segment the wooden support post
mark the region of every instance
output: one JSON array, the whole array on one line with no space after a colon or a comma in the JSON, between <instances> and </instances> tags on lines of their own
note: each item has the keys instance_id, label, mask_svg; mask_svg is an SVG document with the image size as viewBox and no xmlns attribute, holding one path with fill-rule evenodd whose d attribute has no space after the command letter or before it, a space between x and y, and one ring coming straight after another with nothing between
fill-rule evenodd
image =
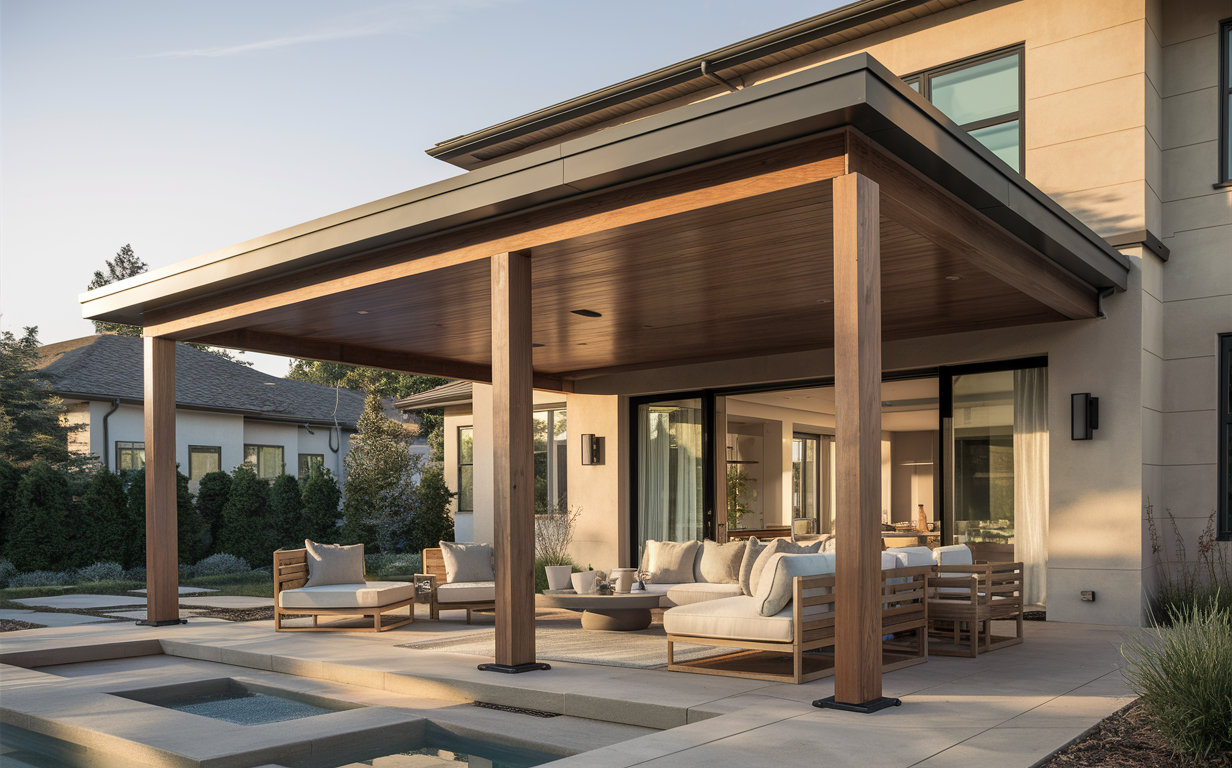
<instances>
[{"instance_id":1,"label":"wooden support post","mask_svg":"<svg viewBox=\"0 0 1232 768\"><path fill-rule=\"evenodd\" d=\"M840 705L874 707L882 700L880 566L881 540L881 332L879 210L879 185L862 175L852 172L833 181L835 370L837 516L835 701Z\"/></svg>"},{"instance_id":2,"label":"wooden support post","mask_svg":"<svg viewBox=\"0 0 1232 768\"><path fill-rule=\"evenodd\" d=\"M178 559L177 536L176 419L175 340L147 336L144 340L144 412L146 508L147 618L142 624L157 626L180 623L178 603Z\"/></svg>"},{"instance_id":3,"label":"wooden support post","mask_svg":"<svg viewBox=\"0 0 1232 768\"><path fill-rule=\"evenodd\" d=\"M535 663L534 523L532 418L531 285L531 261L529 251L501 253L491 258L492 321L492 402L494 489L493 502L496 573L496 635L495 664L480 665L480 669L513 673L549 667Z\"/></svg>"}]
</instances>

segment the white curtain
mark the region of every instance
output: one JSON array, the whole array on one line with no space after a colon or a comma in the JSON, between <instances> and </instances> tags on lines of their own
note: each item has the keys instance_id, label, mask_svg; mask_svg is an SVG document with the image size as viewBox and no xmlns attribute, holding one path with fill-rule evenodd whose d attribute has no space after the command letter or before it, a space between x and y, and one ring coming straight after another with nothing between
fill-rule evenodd
<instances>
[{"instance_id":1,"label":"white curtain","mask_svg":"<svg viewBox=\"0 0 1232 768\"><path fill-rule=\"evenodd\" d=\"M639 452L639 473L641 489L639 529L643 540L671 540L669 525L670 489L670 472L671 458L668 414L647 409L646 417L643 422L642 441Z\"/></svg>"},{"instance_id":2,"label":"white curtain","mask_svg":"<svg viewBox=\"0 0 1232 768\"><path fill-rule=\"evenodd\" d=\"M683 542L700 538L701 516L700 480L701 475L702 434L700 409L677 409L675 428L677 441L676 502L673 518L673 541Z\"/></svg>"},{"instance_id":3,"label":"white curtain","mask_svg":"<svg viewBox=\"0 0 1232 768\"><path fill-rule=\"evenodd\" d=\"M1013 419L1015 559L1024 563L1024 603L1029 604L1046 604L1046 581L1049 483L1048 468L1048 420L1047 368L1014 370L1014 414Z\"/></svg>"}]
</instances>

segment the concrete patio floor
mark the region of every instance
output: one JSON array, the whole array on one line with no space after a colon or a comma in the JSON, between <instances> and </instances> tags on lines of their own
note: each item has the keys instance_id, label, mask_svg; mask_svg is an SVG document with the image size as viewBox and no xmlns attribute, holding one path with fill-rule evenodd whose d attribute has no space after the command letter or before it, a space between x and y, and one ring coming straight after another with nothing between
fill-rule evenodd
<instances>
[{"instance_id":1,"label":"concrete patio floor","mask_svg":"<svg viewBox=\"0 0 1232 768\"><path fill-rule=\"evenodd\" d=\"M546 711L633 728L596 749L551 764L559 767L622 768L629 766L847 766L899 768L918 766L1026 768L1037 764L1134 699L1120 675L1122 631L1109 627L1028 621L1025 643L971 659L940 658L884 676L885 695L902 698L903 705L868 716L815 709L810 702L833 694L832 678L799 686L729 678L556 662L551 671L506 676L476 670L480 657L395 647L427 637L461 636L490 629L491 617L471 626L446 614L439 623L425 620L385 633L273 633L272 622L200 622L155 629L123 623L28 630L0 635L0 656L5 663L35 668L56 657L85 661L111 654L140 655L151 653L241 667L235 674L258 670L403 696L447 702L481 701ZM20 714L7 696L0 710L5 722ZM22 674L5 666L0 685Z\"/></svg>"}]
</instances>

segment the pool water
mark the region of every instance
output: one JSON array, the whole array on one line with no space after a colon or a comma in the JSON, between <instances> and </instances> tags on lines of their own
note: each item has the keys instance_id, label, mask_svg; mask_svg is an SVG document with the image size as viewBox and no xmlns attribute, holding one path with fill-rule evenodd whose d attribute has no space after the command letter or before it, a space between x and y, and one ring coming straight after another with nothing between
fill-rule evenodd
<instances>
[{"instance_id":1,"label":"pool water","mask_svg":"<svg viewBox=\"0 0 1232 768\"><path fill-rule=\"evenodd\" d=\"M257 692L224 692L193 697L190 701L165 705L170 709L212 718L240 725L255 725L293 720L336 711L308 703Z\"/></svg>"},{"instance_id":2,"label":"pool water","mask_svg":"<svg viewBox=\"0 0 1232 768\"><path fill-rule=\"evenodd\" d=\"M554 755L453 736L453 735L427 737L428 747L342 764L334 768L358 768L370 766L374 768L456 768L460 765L468 765L472 768L533 768L561 758L560 754Z\"/></svg>"}]
</instances>

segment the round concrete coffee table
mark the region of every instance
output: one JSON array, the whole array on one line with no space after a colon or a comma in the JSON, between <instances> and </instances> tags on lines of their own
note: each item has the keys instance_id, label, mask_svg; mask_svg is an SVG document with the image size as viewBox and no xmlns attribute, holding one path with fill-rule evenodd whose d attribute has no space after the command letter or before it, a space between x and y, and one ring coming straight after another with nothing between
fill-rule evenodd
<instances>
[{"instance_id":1,"label":"round concrete coffee table","mask_svg":"<svg viewBox=\"0 0 1232 768\"><path fill-rule=\"evenodd\" d=\"M574 590L545 590L543 594L544 603L552 607L582 612L581 622L583 629L605 631L632 631L644 629L650 626L652 620L651 609L659 606L660 595L642 592L609 595L589 594L578 595Z\"/></svg>"}]
</instances>

